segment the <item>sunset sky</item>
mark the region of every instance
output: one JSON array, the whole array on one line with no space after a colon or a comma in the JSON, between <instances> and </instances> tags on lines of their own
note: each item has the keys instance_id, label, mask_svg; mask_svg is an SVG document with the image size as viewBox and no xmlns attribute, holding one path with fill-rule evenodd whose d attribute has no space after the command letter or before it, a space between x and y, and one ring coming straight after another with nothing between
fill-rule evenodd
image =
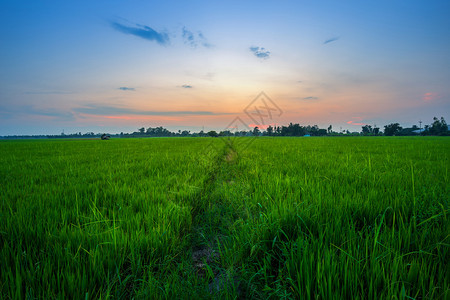
<instances>
[{"instance_id":1,"label":"sunset sky","mask_svg":"<svg viewBox=\"0 0 450 300\"><path fill-rule=\"evenodd\" d=\"M49 134L84 132L131 132L143 127L163 126L171 130L223 130L236 116L252 127L256 123L243 111L263 91L280 110L271 118L265 120L263 125L297 123L325 128L332 124L334 130L360 131L363 124L383 126L394 121L406 126L431 123L434 116L450 119L450 1L405 1L137 1L37 1L3 0L0 4L0 135Z\"/></svg>"}]
</instances>

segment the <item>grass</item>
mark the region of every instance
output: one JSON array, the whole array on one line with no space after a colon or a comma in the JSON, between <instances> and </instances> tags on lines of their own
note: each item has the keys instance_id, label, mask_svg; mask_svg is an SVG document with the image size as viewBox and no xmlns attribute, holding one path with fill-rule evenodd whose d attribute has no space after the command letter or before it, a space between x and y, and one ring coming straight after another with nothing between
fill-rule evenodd
<instances>
[{"instance_id":1,"label":"grass","mask_svg":"<svg viewBox=\"0 0 450 300\"><path fill-rule=\"evenodd\" d=\"M448 299L450 271L446 263L449 259L449 139L432 137L408 138L256 138L249 146L249 138L238 138L234 144L223 139L195 138L115 139L108 141L0 141L0 268L0 295L6 299L39 298L187 298L231 298L408 299Z\"/></svg>"}]
</instances>

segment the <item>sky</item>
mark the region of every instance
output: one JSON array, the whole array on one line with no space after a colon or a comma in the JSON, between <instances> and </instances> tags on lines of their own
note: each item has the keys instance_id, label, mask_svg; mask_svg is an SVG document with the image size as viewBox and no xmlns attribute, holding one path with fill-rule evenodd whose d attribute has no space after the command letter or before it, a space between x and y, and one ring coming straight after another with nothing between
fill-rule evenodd
<instances>
[{"instance_id":1,"label":"sky","mask_svg":"<svg viewBox=\"0 0 450 300\"><path fill-rule=\"evenodd\" d=\"M133 132L140 128L163 126L171 130L190 130L194 132L238 128L242 129L296 123L340 130L360 131L364 124L381 126L398 121L403 127L432 123L433 116L450 119L450 1L425 0L331 1L127 1L109 0L89 1L1 0L0 8L0 135L66 134L80 132L110 133Z\"/></svg>"}]
</instances>

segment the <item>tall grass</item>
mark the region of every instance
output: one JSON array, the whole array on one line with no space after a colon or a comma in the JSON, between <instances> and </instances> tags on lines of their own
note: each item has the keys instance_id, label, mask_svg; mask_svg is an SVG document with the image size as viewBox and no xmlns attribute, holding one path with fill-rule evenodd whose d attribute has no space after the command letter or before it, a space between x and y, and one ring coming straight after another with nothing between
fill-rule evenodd
<instances>
[{"instance_id":1,"label":"tall grass","mask_svg":"<svg viewBox=\"0 0 450 300\"><path fill-rule=\"evenodd\" d=\"M156 138L101 141L0 141L0 290L1 298L149 298L229 298L412 299L445 299L449 297L449 210L449 181L448 176L450 139L441 138L258 138L252 142L224 143L220 139L194 138ZM200 248L216 253L201 270L193 264L192 252Z\"/></svg>"},{"instance_id":2,"label":"tall grass","mask_svg":"<svg viewBox=\"0 0 450 300\"><path fill-rule=\"evenodd\" d=\"M255 141L250 148L241 150L240 173L235 185L224 186L219 197L238 204L242 218L238 218L230 229L229 239L224 242L226 266L239 270L243 287L251 297L265 298L270 297L341 299L423 298L434 299L449 297L449 231L448 215L449 203L449 187L448 176L450 140L435 138L426 139L402 138L303 139L293 138L263 138Z\"/></svg>"},{"instance_id":3,"label":"tall grass","mask_svg":"<svg viewBox=\"0 0 450 300\"><path fill-rule=\"evenodd\" d=\"M65 297L72 295L93 298L113 296L126 297L140 293L161 294L165 283L164 276L173 273L189 243L188 235L192 224L192 201L200 191L206 176L196 156L206 142L199 139L137 139L130 141L126 140L96 141L20 141L0 143L0 211L1 215L0 236L1 293L8 298L22 298L27 295L42 298Z\"/></svg>"}]
</instances>

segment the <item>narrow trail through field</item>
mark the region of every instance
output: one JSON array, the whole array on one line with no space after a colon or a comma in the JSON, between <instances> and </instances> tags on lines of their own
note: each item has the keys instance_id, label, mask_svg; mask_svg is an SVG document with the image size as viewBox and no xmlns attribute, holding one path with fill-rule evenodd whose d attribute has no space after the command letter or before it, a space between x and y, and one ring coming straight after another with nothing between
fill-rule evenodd
<instances>
[{"instance_id":1,"label":"narrow trail through field","mask_svg":"<svg viewBox=\"0 0 450 300\"><path fill-rule=\"evenodd\" d=\"M229 237L227 233L229 225L234 223L235 217L230 208L230 204L218 195L217 191L222 185L233 184L236 176L235 165L239 157L238 153L233 145L232 141L227 141L216 157L209 179L206 183L203 191L199 200L199 208L194 216L193 223L192 244L191 248L192 254L192 266L199 278L208 280L208 292L211 297L215 297L225 290L235 289L239 295L239 282L238 278L230 278L225 271L225 266L222 265L220 244Z\"/></svg>"}]
</instances>

